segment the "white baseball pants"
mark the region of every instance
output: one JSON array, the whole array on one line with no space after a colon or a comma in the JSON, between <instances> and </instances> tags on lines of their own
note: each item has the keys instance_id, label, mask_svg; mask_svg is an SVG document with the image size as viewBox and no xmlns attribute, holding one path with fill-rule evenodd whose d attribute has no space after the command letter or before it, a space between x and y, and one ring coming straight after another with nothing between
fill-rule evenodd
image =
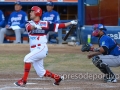
<instances>
[{"instance_id":1,"label":"white baseball pants","mask_svg":"<svg viewBox=\"0 0 120 90\"><path fill-rule=\"evenodd\" d=\"M108 66L112 67L116 67L120 66L120 54L119 56L107 55L98 55L103 62L104 64L105 62Z\"/></svg>"},{"instance_id":2,"label":"white baseball pants","mask_svg":"<svg viewBox=\"0 0 120 90\"><path fill-rule=\"evenodd\" d=\"M44 61L43 59L47 56L48 48L46 44L44 44L40 46L35 45L37 46L35 48L31 48L31 52L25 56L24 61L26 63L32 63L35 70L39 77L43 77L46 71L44 68L44 63L43 65Z\"/></svg>"}]
</instances>

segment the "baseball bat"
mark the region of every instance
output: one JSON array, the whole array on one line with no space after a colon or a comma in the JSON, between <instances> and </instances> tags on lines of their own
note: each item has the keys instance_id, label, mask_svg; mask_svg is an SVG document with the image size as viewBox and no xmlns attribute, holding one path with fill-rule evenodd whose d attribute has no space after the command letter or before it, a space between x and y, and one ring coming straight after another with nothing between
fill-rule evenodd
<instances>
[{"instance_id":1,"label":"baseball bat","mask_svg":"<svg viewBox=\"0 0 120 90\"><path fill-rule=\"evenodd\" d=\"M63 40L66 41L69 36L74 29L74 27L77 25L72 25L69 31L65 36Z\"/></svg>"}]
</instances>

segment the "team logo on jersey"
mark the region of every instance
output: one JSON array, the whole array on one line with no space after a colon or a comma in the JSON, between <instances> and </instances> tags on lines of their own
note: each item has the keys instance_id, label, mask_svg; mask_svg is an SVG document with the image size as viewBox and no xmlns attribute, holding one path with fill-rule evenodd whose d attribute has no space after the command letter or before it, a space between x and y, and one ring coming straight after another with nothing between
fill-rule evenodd
<instances>
[{"instance_id":1,"label":"team logo on jersey","mask_svg":"<svg viewBox=\"0 0 120 90\"><path fill-rule=\"evenodd\" d=\"M33 34L37 33L41 33L44 34L45 32L45 30L35 29L37 30L32 30L31 33Z\"/></svg>"},{"instance_id":2,"label":"team logo on jersey","mask_svg":"<svg viewBox=\"0 0 120 90\"><path fill-rule=\"evenodd\" d=\"M54 17L44 17L43 20L45 21L49 21L54 19Z\"/></svg>"},{"instance_id":3,"label":"team logo on jersey","mask_svg":"<svg viewBox=\"0 0 120 90\"><path fill-rule=\"evenodd\" d=\"M48 27L48 22L46 21L42 21L44 22L40 22L40 26L43 27Z\"/></svg>"},{"instance_id":4,"label":"team logo on jersey","mask_svg":"<svg viewBox=\"0 0 120 90\"><path fill-rule=\"evenodd\" d=\"M28 37L32 40L36 40L37 37L36 36L35 36Z\"/></svg>"},{"instance_id":5,"label":"team logo on jersey","mask_svg":"<svg viewBox=\"0 0 120 90\"><path fill-rule=\"evenodd\" d=\"M103 40L102 45L105 45L105 41L104 42Z\"/></svg>"},{"instance_id":6,"label":"team logo on jersey","mask_svg":"<svg viewBox=\"0 0 120 90\"><path fill-rule=\"evenodd\" d=\"M18 21L22 19L21 17L12 17L11 20L11 22L16 21Z\"/></svg>"},{"instance_id":7,"label":"team logo on jersey","mask_svg":"<svg viewBox=\"0 0 120 90\"><path fill-rule=\"evenodd\" d=\"M51 13L50 17L54 17L56 15L52 14Z\"/></svg>"}]
</instances>

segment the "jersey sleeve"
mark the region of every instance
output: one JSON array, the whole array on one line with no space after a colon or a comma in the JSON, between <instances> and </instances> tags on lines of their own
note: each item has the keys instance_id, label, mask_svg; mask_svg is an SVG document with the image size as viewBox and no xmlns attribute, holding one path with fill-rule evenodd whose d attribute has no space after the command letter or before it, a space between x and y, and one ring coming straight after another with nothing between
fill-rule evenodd
<instances>
[{"instance_id":1,"label":"jersey sleeve","mask_svg":"<svg viewBox=\"0 0 120 90\"><path fill-rule=\"evenodd\" d=\"M100 46L103 47L103 46L108 48L109 50L109 40L105 38L102 38L100 41Z\"/></svg>"},{"instance_id":2,"label":"jersey sleeve","mask_svg":"<svg viewBox=\"0 0 120 90\"><path fill-rule=\"evenodd\" d=\"M19 25L21 28L25 28L25 25L28 19L27 15L24 11L22 19L22 23Z\"/></svg>"},{"instance_id":3,"label":"jersey sleeve","mask_svg":"<svg viewBox=\"0 0 120 90\"><path fill-rule=\"evenodd\" d=\"M55 24L56 23L60 23L60 17L57 11L54 19Z\"/></svg>"},{"instance_id":4,"label":"jersey sleeve","mask_svg":"<svg viewBox=\"0 0 120 90\"><path fill-rule=\"evenodd\" d=\"M63 23L58 24L60 23L51 23L47 21L41 21L40 23L41 27L43 30L47 30L48 32L51 31L58 32L58 29L65 28L65 24Z\"/></svg>"},{"instance_id":5,"label":"jersey sleeve","mask_svg":"<svg viewBox=\"0 0 120 90\"><path fill-rule=\"evenodd\" d=\"M31 31L31 24L29 23L28 22L25 26L27 32Z\"/></svg>"},{"instance_id":6,"label":"jersey sleeve","mask_svg":"<svg viewBox=\"0 0 120 90\"><path fill-rule=\"evenodd\" d=\"M58 32L59 24L55 24L53 23L47 22L47 27L42 27L42 28L47 30L50 31Z\"/></svg>"},{"instance_id":7,"label":"jersey sleeve","mask_svg":"<svg viewBox=\"0 0 120 90\"><path fill-rule=\"evenodd\" d=\"M1 27L4 26L5 22L5 18L2 11L0 11L0 25Z\"/></svg>"},{"instance_id":8,"label":"jersey sleeve","mask_svg":"<svg viewBox=\"0 0 120 90\"><path fill-rule=\"evenodd\" d=\"M63 23L59 23L61 24L57 23L56 24L54 23L49 23L48 27L49 25L49 31L50 31L58 32L58 28L59 29L65 28L65 24Z\"/></svg>"}]
</instances>

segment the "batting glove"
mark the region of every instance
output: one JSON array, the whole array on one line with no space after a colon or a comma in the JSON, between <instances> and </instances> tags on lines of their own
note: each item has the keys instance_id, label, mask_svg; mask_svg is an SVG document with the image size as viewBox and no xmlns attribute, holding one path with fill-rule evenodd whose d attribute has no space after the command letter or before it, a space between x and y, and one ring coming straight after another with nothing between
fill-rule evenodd
<instances>
[{"instance_id":1,"label":"batting glove","mask_svg":"<svg viewBox=\"0 0 120 90\"><path fill-rule=\"evenodd\" d=\"M72 19L71 24L76 25L77 25L78 21L77 23L77 20L73 20Z\"/></svg>"}]
</instances>

